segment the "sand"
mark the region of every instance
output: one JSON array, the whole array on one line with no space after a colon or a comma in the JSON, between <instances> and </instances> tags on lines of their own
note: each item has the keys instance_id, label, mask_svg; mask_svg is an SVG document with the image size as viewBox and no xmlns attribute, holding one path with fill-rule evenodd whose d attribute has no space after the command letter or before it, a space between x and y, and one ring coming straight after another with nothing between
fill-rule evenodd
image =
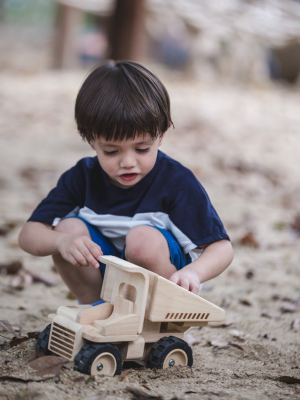
<instances>
[{"instance_id":1,"label":"sand","mask_svg":"<svg viewBox=\"0 0 300 400\"><path fill-rule=\"evenodd\" d=\"M235 256L233 263L221 276L205 284L201 296L226 310L226 326L189 330L197 342L193 346L194 366L155 371L143 369L129 369L127 375L122 377L97 377L93 381L66 367L56 376L45 380L24 382L20 379L34 379L28 363L34 349L34 338L10 349L8 344L12 336L1 332L0 341L0 399L101 399L111 400L134 398L126 389L134 387L143 390L136 398L191 399L300 399L300 386L273 380L284 375L300 379L299 341L300 295L300 227L295 218L300 214L299 163L300 134L299 89L268 85L263 87L233 86L222 83L209 84L184 81L177 76L159 71L171 95L173 120L177 128L166 134L162 150L192 169L206 189L232 240ZM92 156L93 152L78 136L73 119L74 99L86 73L81 71L18 74L2 73L0 77L1 114L0 119L0 155L1 159L0 182L0 226L7 232L0 237L0 265L19 260L25 270L45 275L57 281L57 285L49 286L37 281L19 289L10 287L12 276L1 273L1 319L21 327L23 333L43 330L47 323L47 315L56 310L58 306L75 304L76 300L68 299L68 289L52 269L51 257L37 258L24 253L17 245L18 233L34 208L55 184L60 174L84 156ZM19 377L19 380L3 379L3 375Z\"/></svg>"}]
</instances>

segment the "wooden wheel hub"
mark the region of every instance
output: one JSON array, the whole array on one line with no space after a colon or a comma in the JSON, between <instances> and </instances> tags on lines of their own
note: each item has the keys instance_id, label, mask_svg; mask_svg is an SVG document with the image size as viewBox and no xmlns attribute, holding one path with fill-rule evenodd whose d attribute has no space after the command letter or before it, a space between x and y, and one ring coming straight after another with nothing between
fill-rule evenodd
<instances>
[{"instance_id":1,"label":"wooden wheel hub","mask_svg":"<svg viewBox=\"0 0 300 400\"><path fill-rule=\"evenodd\" d=\"M187 355L185 351L180 349L176 349L172 351L166 356L166 357L163 364L163 369L165 369L174 366L187 366L188 364L188 359Z\"/></svg>"},{"instance_id":2,"label":"wooden wheel hub","mask_svg":"<svg viewBox=\"0 0 300 400\"><path fill-rule=\"evenodd\" d=\"M115 358L112 353L107 352L105 352L98 355L93 362L91 368L91 375L101 375L114 376L115 373L117 368L117 363Z\"/></svg>"}]
</instances>

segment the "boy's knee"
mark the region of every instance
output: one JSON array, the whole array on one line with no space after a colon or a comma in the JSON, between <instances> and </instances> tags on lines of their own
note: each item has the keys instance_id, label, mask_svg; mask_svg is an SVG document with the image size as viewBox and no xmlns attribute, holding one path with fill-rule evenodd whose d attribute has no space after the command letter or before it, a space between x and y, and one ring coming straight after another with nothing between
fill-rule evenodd
<instances>
[{"instance_id":1,"label":"boy's knee","mask_svg":"<svg viewBox=\"0 0 300 400\"><path fill-rule=\"evenodd\" d=\"M63 219L55 226L54 230L58 232L62 232L80 236L89 236L89 231L85 223L79 219L73 218L66 218L68 219Z\"/></svg>"},{"instance_id":2,"label":"boy's knee","mask_svg":"<svg viewBox=\"0 0 300 400\"><path fill-rule=\"evenodd\" d=\"M151 264L157 260L157 256L158 252L163 252L169 249L166 241L162 234L156 229L152 227L148 226L136 226L129 230L126 237L126 248L125 253L126 259L130 262L143 266L147 263Z\"/></svg>"}]
</instances>

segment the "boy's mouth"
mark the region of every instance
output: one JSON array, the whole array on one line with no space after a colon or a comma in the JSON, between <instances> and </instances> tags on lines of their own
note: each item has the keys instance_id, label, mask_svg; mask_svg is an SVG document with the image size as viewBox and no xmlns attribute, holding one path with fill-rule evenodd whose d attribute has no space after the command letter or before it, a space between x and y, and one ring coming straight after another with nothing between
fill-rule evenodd
<instances>
[{"instance_id":1,"label":"boy's mouth","mask_svg":"<svg viewBox=\"0 0 300 400\"><path fill-rule=\"evenodd\" d=\"M130 181L135 179L136 178L138 174L136 173L127 173L129 174L124 174L120 175L121 179L126 181Z\"/></svg>"}]
</instances>

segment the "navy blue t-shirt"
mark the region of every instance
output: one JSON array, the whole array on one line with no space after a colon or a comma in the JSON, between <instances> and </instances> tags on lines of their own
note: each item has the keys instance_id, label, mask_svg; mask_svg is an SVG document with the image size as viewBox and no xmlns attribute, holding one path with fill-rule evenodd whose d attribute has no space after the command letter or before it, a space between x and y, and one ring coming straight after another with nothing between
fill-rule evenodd
<instances>
[{"instance_id":1,"label":"navy blue t-shirt","mask_svg":"<svg viewBox=\"0 0 300 400\"><path fill-rule=\"evenodd\" d=\"M151 225L170 231L175 237L185 253L189 253L193 262L200 254L202 245L229 238L220 219L211 203L207 193L191 171L176 161L159 151L156 162L152 170L140 181L132 187L123 189L112 184L98 162L97 157L81 159L76 165L64 173L60 178L56 186L38 206L33 213L29 220L47 223L54 226L65 216L78 215L98 229L104 236L110 240L119 252L123 249L127 232L133 227L139 225Z\"/></svg>"}]
</instances>

